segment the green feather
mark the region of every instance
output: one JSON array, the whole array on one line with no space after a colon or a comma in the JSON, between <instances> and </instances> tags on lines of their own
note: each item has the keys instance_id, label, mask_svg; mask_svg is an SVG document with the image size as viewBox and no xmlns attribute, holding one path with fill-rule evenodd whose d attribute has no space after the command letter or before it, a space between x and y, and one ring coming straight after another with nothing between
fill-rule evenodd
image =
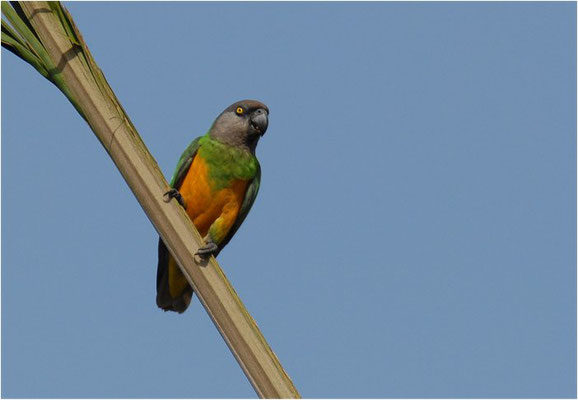
<instances>
[{"instance_id":1,"label":"green feather","mask_svg":"<svg viewBox=\"0 0 578 400\"><path fill-rule=\"evenodd\" d=\"M250 180L254 178L258 168L258 162L255 156L246 149L225 144L213 139L207 135L200 138L199 144L200 144L199 154L209 166L209 173L213 190L217 190L230 185L232 181L237 179Z\"/></svg>"},{"instance_id":2,"label":"green feather","mask_svg":"<svg viewBox=\"0 0 578 400\"><path fill-rule=\"evenodd\" d=\"M170 182L170 186L174 188L179 189L192 163L193 159L199 148L199 144L201 137L197 137L190 143L182 154L178 162Z\"/></svg>"}]
</instances>

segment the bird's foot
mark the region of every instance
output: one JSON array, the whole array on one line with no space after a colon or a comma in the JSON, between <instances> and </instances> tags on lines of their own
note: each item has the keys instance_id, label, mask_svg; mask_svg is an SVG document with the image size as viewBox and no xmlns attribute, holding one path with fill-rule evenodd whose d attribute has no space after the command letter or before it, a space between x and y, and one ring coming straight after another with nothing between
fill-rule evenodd
<instances>
[{"instance_id":1,"label":"bird's foot","mask_svg":"<svg viewBox=\"0 0 578 400\"><path fill-rule=\"evenodd\" d=\"M207 258L214 254L218 249L218 245L213 242L209 240L208 240L204 246L200 247L196 253L194 254L199 256L202 258Z\"/></svg>"},{"instance_id":2,"label":"bird's foot","mask_svg":"<svg viewBox=\"0 0 578 400\"><path fill-rule=\"evenodd\" d=\"M186 204L182 196L178 190L174 188L173 188L163 194L164 200L164 201L168 203L173 198L175 198L182 207L186 209Z\"/></svg>"}]
</instances>

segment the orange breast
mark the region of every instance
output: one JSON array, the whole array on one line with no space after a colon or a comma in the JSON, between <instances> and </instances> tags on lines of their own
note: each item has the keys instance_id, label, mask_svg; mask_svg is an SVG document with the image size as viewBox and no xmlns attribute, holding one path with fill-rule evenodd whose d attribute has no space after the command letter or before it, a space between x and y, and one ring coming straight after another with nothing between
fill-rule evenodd
<instances>
[{"instance_id":1,"label":"orange breast","mask_svg":"<svg viewBox=\"0 0 578 400\"><path fill-rule=\"evenodd\" d=\"M233 180L227 187L216 189L211 185L209 171L209 167L202 157L197 154L179 190L186 203L187 213L202 236L207 236L211 225L215 224L211 231L214 241L218 244L226 235L236 219L245 196L247 180Z\"/></svg>"}]
</instances>

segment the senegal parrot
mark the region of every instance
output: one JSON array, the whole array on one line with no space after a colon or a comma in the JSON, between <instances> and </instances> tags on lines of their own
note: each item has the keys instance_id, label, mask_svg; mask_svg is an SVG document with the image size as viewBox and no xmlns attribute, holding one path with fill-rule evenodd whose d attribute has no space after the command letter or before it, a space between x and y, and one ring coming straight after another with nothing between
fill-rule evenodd
<instances>
[{"instance_id":1,"label":"senegal parrot","mask_svg":"<svg viewBox=\"0 0 578 400\"><path fill-rule=\"evenodd\" d=\"M183 207L193 223L205 240L206 245L200 248L197 254L202 257L216 256L230 240L246 217L254 202L260 186L260 165L254 153L259 139L267 131L269 110L266 105L254 100L244 100L235 103L224 110L216 119L206 134L193 140L181 156L170 183L172 189L166 195L170 198L176 198ZM193 290L179 268L163 241L159 238L156 300L158 307L166 311L184 312L191 301Z\"/></svg>"}]
</instances>

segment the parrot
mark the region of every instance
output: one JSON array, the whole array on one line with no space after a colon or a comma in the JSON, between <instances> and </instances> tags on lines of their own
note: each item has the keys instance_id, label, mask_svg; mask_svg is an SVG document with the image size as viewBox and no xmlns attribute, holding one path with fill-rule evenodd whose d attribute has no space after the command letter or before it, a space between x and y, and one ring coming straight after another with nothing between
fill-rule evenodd
<instances>
[{"instance_id":1,"label":"parrot","mask_svg":"<svg viewBox=\"0 0 578 400\"><path fill-rule=\"evenodd\" d=\"M218 255L231 239L245 219L255 200L260 187L261 169L255 152L258 141L266 132L269 121L269 108L264 104L255 100L241 100L227 107L215 120L206 134L193 140L181 155L170 183L171 189L165 194L169 201L174 198L178 201L206 242L196 253L199 257L206 258ZM157 290L156 302L159 308L165 311L185 312L191 301L193 290L160 237L158 247Z\"/></svg>"}]
</instances>

